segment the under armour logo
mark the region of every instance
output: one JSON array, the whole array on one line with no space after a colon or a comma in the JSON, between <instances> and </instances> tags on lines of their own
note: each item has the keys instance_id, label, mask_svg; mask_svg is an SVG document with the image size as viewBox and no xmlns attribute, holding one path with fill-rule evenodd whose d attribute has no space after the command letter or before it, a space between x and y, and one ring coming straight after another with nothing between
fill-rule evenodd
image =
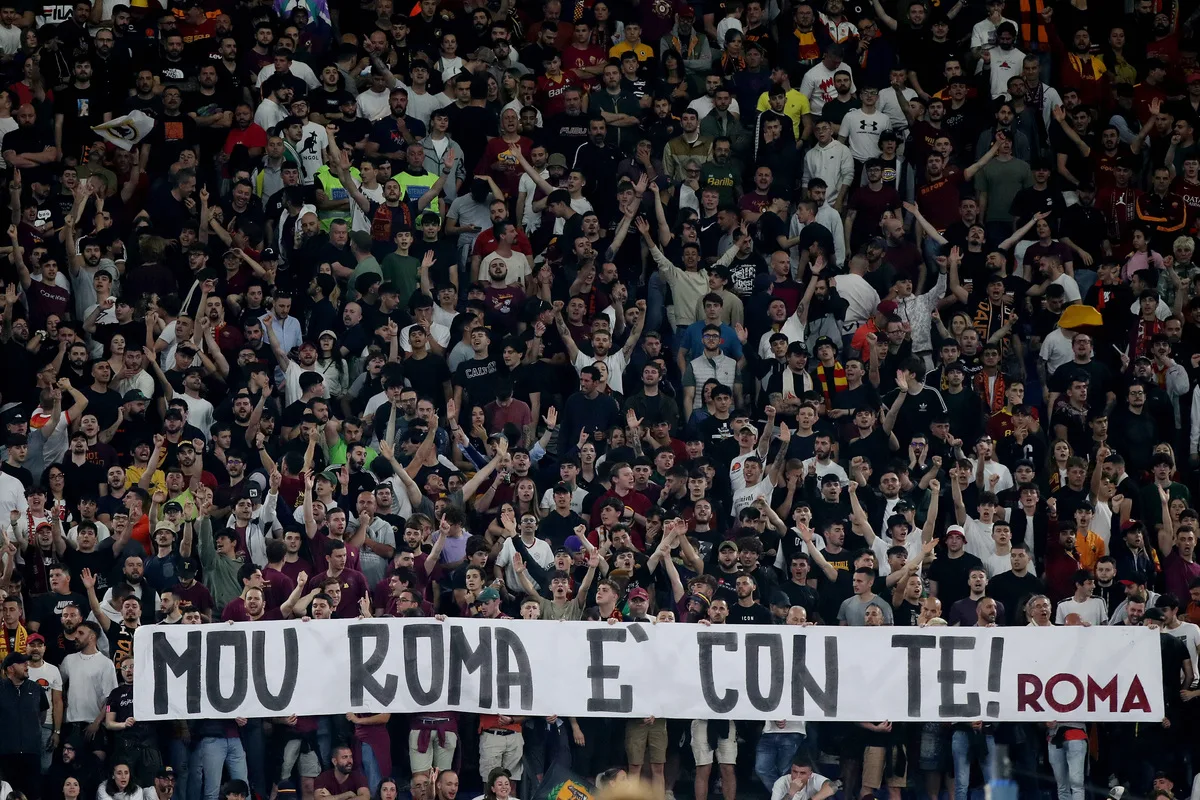
<instances>
[{"instance_id":1,"label":"under armour logo","mask_svg":"<svg viewBox=\"0 0 1200 800\"><path fill-rule=\"evenodd\" d=\"M878 123L874 121L870 121L870 129L872 133L878 133ZM866 131L867 127L868 121L863 118L860 122L860 131Z\"/></svg>"}]
</instances>

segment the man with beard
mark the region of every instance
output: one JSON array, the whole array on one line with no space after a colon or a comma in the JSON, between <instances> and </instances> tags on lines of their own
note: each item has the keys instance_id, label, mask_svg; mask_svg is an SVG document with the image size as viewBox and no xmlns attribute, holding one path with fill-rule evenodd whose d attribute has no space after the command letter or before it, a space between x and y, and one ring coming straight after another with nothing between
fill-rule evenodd
<instances>
[{"instance_id":1,"label":"man with beard","mask_svg":"<svg viewBox=\"0 0 1200 800\"><path fill-rule=\"evenodd\" d=\"M109 89L100 87L93 82L92 59L85 54L74 62L72 84L62 91L57 93L55 99L55 143L60 153L77 157L82 154L84 145L97 138L91 127L109 121L112 115L108 99Z\"/></svg>"},{"instance_id":2,"label":"man with beard","mask_svg":"<svg viewBox=\"0 0 1200 800\"><path fill-rule=\"evenodd\" d=\"M88 435L80 429L71 435L68 451L62 465L66 480L65 492L70 507L74 508L82 495L98 495L103 492L106 476L103 466L88 459Z\"/></svg>"},{"instance_id":3,"label":"man with beard","mask_svg":"<svg viewBox=\"0 0 1200 800\"><path fill-rule=\"evenodd\" d=\"M80 627L83 623L82 604L69 603L64 606L60 614L59 631L57 636L47 638L47 648L44 656L46 661L55 666L61 666L63 661L69 654L77 652L82 648L79 641Z\"/></svg>"},{"instance_id":4,"label":"man with beard","mask_svg":"<svg viewBox=\"0 0 1200 800\"><path fill-rule=\"evenodd\" d=\"M113 599L118 596L118 591L122 596L126 587L139 604L138 610L140 621L144 623L152 623L158 604L156 592L144 581L144 561L142 556L137 554L125 554L120 581L108 589L101 600L101 604L110 619L116 620L124 617L123 599L120 603ZM86 590L86 581L82 580L83 571L81 569L81 582Z\"/></svg>"},{"instance_id":5,"label":"man with beard","mask_svg":"<svg viewBox=\"0 0 1200 800\"><path fill-rule=\"evenodd\" d=\"M333 748L330 768L316 777L313 783L314 791L317 797L329 800L370 800L370 791L365 775L355 768L355 758L353 749L345 744Z\"/></svg>"},{"instance_id":6,"label":"man with beard","mask_svg":"<svg viewBox=\"0 0 1200 800\"><path fill-rule=\"evenodd\" d=\"M134 634L140 623L140 617L142 613L141 602L127 586L115 587L113 594L114 601L120 595L119 616L112 620L111 611L102 606L95 592L95 579L90 570L84 569L81 574L90 607L101 629L105 633L109 658L119 670L127 659L132 659Z\"/></svg>"},{"instance_id":7,"label":"man with beard","mask_svg":"<svg viewBox=\"0 0 1200 800\"><path fill-rule=\"evenodd\" d=\"M33 169L57 163L59 156L59 151L53 140L44 130L44 126L38 125L37 113L33 105L23 104L16 109L17 129L6 134L3 140L3 156L6 164L16 169Z\"/></svg>"}]
</instances>

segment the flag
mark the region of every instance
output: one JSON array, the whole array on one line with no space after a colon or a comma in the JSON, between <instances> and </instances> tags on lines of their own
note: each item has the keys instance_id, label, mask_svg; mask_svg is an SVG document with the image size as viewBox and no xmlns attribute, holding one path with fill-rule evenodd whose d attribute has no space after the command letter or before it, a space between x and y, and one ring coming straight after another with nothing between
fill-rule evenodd
<instances>
[{"instance_id":1,"label":"flag","mask_svg":"<svg viewBox=\"0 0 1200 800\"><path fill-rule=\"evenodd\" d=\"M594 800L596 793L595 788L590 781L579 776L556 761L545 774L533 795L534 800Z\"/></svg>"},{"instance_id":2,"label":"flag","mask_svg":"<svg viewBox=\"0 0 1200 800\"><path fill-rule=\"evenodd\" d=\"M130 150L151 132L155 124L155 119L140 111L136 110L131 113L93 127L92 130L102 138L126 151Z\"/></svg>"}]
</instances>

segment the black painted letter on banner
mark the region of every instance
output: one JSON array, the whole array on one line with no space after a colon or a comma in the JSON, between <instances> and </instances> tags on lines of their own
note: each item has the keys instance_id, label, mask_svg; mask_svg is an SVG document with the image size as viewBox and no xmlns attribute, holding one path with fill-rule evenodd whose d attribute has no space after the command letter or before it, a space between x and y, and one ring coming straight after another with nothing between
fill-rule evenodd
<instances>
[{"instance_id":1,"label":"black painted letter on banner","mask_svg":"<svg viewBox=\"0 0 1200 800\"><path fill-rule=\"evenodd\" d=\"M295 628L284 628L283 633L283 670L278 694L273 693L268 686L268 672L277 673L278 658L272 655L270 670L268 666L266 639L266 631L257 630L252 633L252 660L254 665L253 678L255 693L262 706L269 711L282 712L290 703L297 683L299 658L297 634Z\"/></svg>"},{"instance_id":2,"label":"black painted letter on banner","mask_svg":"<svg viewBox=\"0 0 1200 800\"><path fill-rule=\"evenodd\" d=\"M604 660L604 642L622 643L626 641L626 629L618 626L589 628L586 635L589 643L589 663L587 674L591 684L591 694L587 701L587 711L595 713L629 713L633 706L633 689L631 684L622 684L618 685L619 697L606 697L604 684L606 680L618 680L621 666L614 664L606 664Z\"/></svg>"},{"instance_id":3,"label":"black painted letter on banner","mask_svg":"<svg viewBox=\"0 0 1200 800\"><path fill-rule=\"evenodd\" d=\"M445 671L445 659L443 625L439 624L409 624L404 626L403 631L405 674L407 688L413 700L419 705L425 707L438 703L442 699ZM431 685L427 691L421 686L418 661L418 642L422 639L427 639L431 647L430 664L432 676Z\"/></svg>"},{"instance_id":4,"label":"black painted letter on banner","mask_svg":"<svg viewBox=\"0 0 1200 800\"><path fill-rule=\"evenodd\" d=\"M390 638L390 630L387 624L358 623L350 626L347 631L349 641L350 661L350 698L352 706L356 708L364 703L364 693L369 693L374 700L385 706L390 704L395 697L398 685L398 677L389 673L382 684L374 677L374 673L384 664L388 654ZM375 645L370 657L364 661L364 643L365 639L372 639Z\"/></svg>"},{"instance_id":5,"label":"black painted letter on banner","mask_svg":"<svg viewBox=\"0 0 1200 800\"><path fill-rule=\"evenodd\" d=\"M231 630L210 631L206 636L205 647L205 671L206 693L212 708L221 713L234 712L245 700L248 683L248 657L245 631ZM234 681L231 693L227 696L222 694L220 666L223 659L222 652L225 648L231 648L233 652L233 665L232 670Z\"/></svg>"},{"instance_id":6,"label":"black painted letter on banner","mask_svg":"<svg viewBox=\"0 0 1200 800\"><path fill-rule=\"evenodd\" d=\"M200 668L201 664L202 633L198 630L187 632L186 645L182 653L175 651L166 634L157 632L153 634L154 711L156 715L166 715L170 712L168 678L168 671L174 678L185 677L185 690L187 713L193 715L201 714L202 693Z\"/></svg>"},{"instance_id":7,"label":"black painted letter on banner","mask_svg":"<svg viewBox=\"0 0 1200 800\"><path fill-rule=\"evenodd\" d=\"M520 695L518 708L526 712L534 707L531 663L523 642L511 628L498 627L494 629L497 665L496 674L498 708L506 710L515 710L512 703L511 692L515 686Z\"/></svg>"},{"instance_id":8,"label":"black painted letter on banner","mask_svg":"<svg viewBox=\"0 0 1200 800\"><path fill-rule=\"evenodd\" d=\"M713 657L713 648L719 647L728 652L736 652L738 648L738 634L730 633L702 632L696 636L700 652L700 672L702 695L710 710L718 714L725 714L732 710L737 704L739 692L733 688L727 691L719 698L716 693Z\"/></svg>"},{"instance_id":9,"label":"black painted letter on banner","mask_svg":"<svg viewBox=\"0 0 1200 800\"><path fill-rule=\"evenodd\" d=\"M792 716L801 718L805 717L806 697L811 697L813 701L826 717L836 717L838 705L838 648L836 636L824 636L825 686L819 685L807 665L807 644L808 636L804 634L795 634L793 638L792 677Z\"/></svg>"},{"instance_id":10,"label":"black painted letter on banner","mask_svg":"<svg viewBox=\"0 0 1200 800\"><path fill-rule=\"evenodd\" d=\"M974 637L958 636L938 636L941 655L941 666L937 673L937 679L941 692L941 701L938 712L941 717L975 718L981 715L980 697L977 692L968 692L966 703L955 703L955 686L967 684L967 672L954 669L954 655L956 651L970 651L974 649L976 641Z\"/></svg>"},{"instance_id":11,"label":"black painted letter on banner","mask_svg":"<svg viewBox=\"0 0 1200 800\"><path fill-rule=\"evenodd\" d=\"M479 627L479 646L473 649L467 639L461 626L452 626L451 631L449 661L448 705L454 707L460 704L463 675L464 670L468 675L480 671L479 682L478 702L480 707L491 709L492 703L493 665L491 629Z\"/></svg>"}]
</instances>

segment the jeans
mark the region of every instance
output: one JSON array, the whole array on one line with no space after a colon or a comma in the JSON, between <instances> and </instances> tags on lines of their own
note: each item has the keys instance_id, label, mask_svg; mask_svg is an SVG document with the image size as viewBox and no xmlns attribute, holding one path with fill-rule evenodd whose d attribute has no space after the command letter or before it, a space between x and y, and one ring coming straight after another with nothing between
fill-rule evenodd
<instances>
[{"instance_id":1,"label":"jeans","mask_svg":"<svg viewBox=\"0 0 1200 800\"><path fill-rule=\"evenodd\" d=\"M660 332L665 311L666 282L663 280L660 272L655 271L650 276L648 281L646 319L644 326L645 331L651 331Z\"/></svg>"},{"instance_id":2,"label":"jeans","mask_svg":"<svg viewBox=\"0 0 1200 800\"><path fill-rule=\"evenodd\" d=\"M41 731L41 740L42 748L40 760L41 766L41 772L43 775L48 772L53 761L54 751L51 745L51 740L53 733L53 725L49 724L43 723Z\"/></svg>"},{"instance_id":3,"label":"jeans","mask_svg":"<svg viewBox=\"0 0 1200 800\"><path fill-rule=\"evenodd\" d=\"M363 742L360 743L361 753L361 766L367 780L370 791L373 797L377 792L383 777L377 760L370 744Z\"/></svg>"},{"instance_id":4,"label":"jeans","mask_svg":"<svg viewBox=\"0 0 1200 800\"><path fill-rule=\"evenodd\" d=\"M1048 744L1048 755L1056 783L1058 800L1085 800L1085 780L1088 743L1086 739L1064 741L1060 746L1053 743Z\"/></svg>"},{"instance_id":5,"label":"jeans","mask_svg":"<svg viewBox=\"0 0 1200 800\"><path fill-rule=\"evenodd\" d=\"M196 748L192 774L202 779L202 789L191 796L197 800L218 800L224 767L228 767L230 779L248 781L247 761L240 738L207 737L202 739Z\"/></svg>"},{"instance_id":6,"label":"jeans","mask_svg":"<svg viewBox=\"0 0 1200 800\"><path fill-rule=\"evenodd\" d=\"M1077 266L1074 271L1074 277L1077 283L1079 291L1082 297L1086 298L1087 294L1091 287L1095 285L1098 279L1098 272L1092 269Z\"/></svg>"},{"instance_id":7,"label":"jeans","mask_svg":"<svg viewBox=\"0 0 1200 800\"><path fill-rule=\"evenodd\" d=\"M246 724L240 730L241 740L246 759L249 778L248 783L253 791L263 796L268 796L271 788L271 780L266 771L265 761L266 757L266 746L262 719L249 719Z\"/></svg>"},{"instance_id":8,"label":"jeans","mask_svg":"<svg viewBox=\"0 0 1200 800\"><path fill-rule=\"evenodd\" d=\"M198 773L199 769L189 770L190 753L187 744L177 738L172 737L169 742L166 762L174 768L177 776L187 776L183 779L177 779L175 791L172 800L198 800L198 796L195 792L191 777L193 773Z\"/></svg>"},{"instance_id":9,"label":"jeans","mask_svg":"<svg viewBox=\"0 0 1200 800\"><path fill-rule=\"evenodd\" d=\"M969 731L955 730L951 742L954 765L954 800L968 800L970 785L972 756L971 751L971 735ZM981 765L985 784L990 781L991 764L995 748L995 742L993 736L986 736L987 756Z\"/></svg>"},{"instance_id":10,"label":"jeans","mask_svg":"<svg viewBox=\"0 0 1200 800\"><path fill-rule=\"evenodd\" d=\"M805 735L801 733L766 733L760 737L757 745L754 770L756 775L768 792L772 791L775 782L783 775L789 772L794 757L805 741Z\"/></svg>"}]
</instances>

